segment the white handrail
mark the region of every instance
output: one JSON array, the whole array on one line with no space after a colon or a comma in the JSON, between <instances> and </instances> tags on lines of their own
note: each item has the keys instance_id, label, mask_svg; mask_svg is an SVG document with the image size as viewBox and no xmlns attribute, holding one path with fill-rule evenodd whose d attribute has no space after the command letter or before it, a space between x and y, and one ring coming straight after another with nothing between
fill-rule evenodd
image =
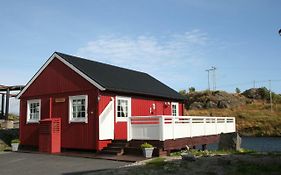
<instances>
[{"instance_id":1,"label":"white handrail","mask_svg":"<svg viewBox=\"0 0 281 175\"><path fill-rule=\"evenodd\" d=\"M222 133L235 132L235 117L219 117L197 116L133 116L128 118L128 140L134 139L149 140L159 140L163 141L169 139L174 139L188 137L193 137L210 135L214 135Z\"/></svg>"}]
</instances>

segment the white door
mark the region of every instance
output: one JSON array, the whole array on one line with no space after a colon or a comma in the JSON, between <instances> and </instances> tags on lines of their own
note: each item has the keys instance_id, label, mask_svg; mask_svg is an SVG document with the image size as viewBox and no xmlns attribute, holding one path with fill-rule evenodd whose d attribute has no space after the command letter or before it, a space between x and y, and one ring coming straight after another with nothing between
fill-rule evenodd
<instances>
[{"instance_id":1,"label":"white door","mask_svg":"<svg viewBox=\"0 0 281 175\"><path fill-rule=\"evenodd\" d=\"M99 120L99 140L103 140L114 139L114 99L112 99L101 114L100 113Z\"/></svg>"}]
</instances>

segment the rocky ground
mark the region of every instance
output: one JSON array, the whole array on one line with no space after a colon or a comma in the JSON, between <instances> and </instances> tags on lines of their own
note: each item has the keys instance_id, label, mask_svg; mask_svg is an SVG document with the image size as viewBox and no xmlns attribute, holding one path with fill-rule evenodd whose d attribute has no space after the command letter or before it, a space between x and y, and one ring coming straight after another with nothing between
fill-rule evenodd
<instances>
[{"instance_id":1,"label":"rocky ground","mask_svg":"<svg viewBox=\"0 0 281 175\"><path fill-rule=\"evenodd\" d=\"M178 156L161 158L157 158L151 161L140 162L132 166L122 167L117 169L98 171L100 172L92 172L88 174L97 174L108 175L112 174L117 175L125 174L144 175L142 174L153 175L179 174L198 175L196 174L219 175L235 175L239 174L246 175L253 175L251 174L260 175L275 175L279 175L281 171L281 155L275 155L253 154L241 155L232 154L230 155L223 155L203 156L199 157L194 161L185 161L180 159L182 158Z\"/></svg>"}]
</instances>

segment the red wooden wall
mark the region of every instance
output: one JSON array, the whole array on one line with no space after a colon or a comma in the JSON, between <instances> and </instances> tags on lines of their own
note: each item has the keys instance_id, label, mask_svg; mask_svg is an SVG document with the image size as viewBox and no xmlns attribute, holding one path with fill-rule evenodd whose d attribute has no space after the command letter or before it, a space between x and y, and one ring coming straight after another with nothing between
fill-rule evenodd
<instances>
[{"instance_id":1,"label":"red wooden wall","mask_svg":"<svg viewBox=\"0 0 281 175\"><path fill-rule=\"evenodd\" d=\"M57 59L54 59L33 83L21 97L20 112L20 140L23 145L31 145L38 146L38 130L39 124L26 124L27 104L27 99L41 99L41 119L49 117L49 98L53 96L53 117L60 117L62 121L62 137L61 143L63 148L93 149L96 149L97 134L96 130L97 126L97 89L87 81ZM88 95L88 123L69 123L68 118L68 97L75 95ZM60 98L65 99L65 102L55 102L55 98Z\"/></svg>"}]
</instances>

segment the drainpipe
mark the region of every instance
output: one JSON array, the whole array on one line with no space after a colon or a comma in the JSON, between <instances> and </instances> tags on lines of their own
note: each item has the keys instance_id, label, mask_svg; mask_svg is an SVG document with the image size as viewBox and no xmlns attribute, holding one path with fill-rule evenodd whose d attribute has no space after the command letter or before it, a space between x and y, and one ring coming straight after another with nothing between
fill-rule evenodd
<instances>
[{"instance_id":1,"label":"drainpipe","mask_svg":"<svg viewBox=\"0 0 281 175\"><path fill-rule=\"evenodd\" d=\"M6 105L5 116L5 120L8 120L9 110L9 104L10 92L9 88L7 88L6 95Z\"/></svg>"},{"instance_id":2,"label":"drainpipe","mask_svg":"<svg viewBox=\"0 0 281 175\"><path fill-rule=\"evenodd\" d=\"M50 97L49 100L49 117L51 120L52 116L52 97Z\"/></svg>"}]
</instances>

